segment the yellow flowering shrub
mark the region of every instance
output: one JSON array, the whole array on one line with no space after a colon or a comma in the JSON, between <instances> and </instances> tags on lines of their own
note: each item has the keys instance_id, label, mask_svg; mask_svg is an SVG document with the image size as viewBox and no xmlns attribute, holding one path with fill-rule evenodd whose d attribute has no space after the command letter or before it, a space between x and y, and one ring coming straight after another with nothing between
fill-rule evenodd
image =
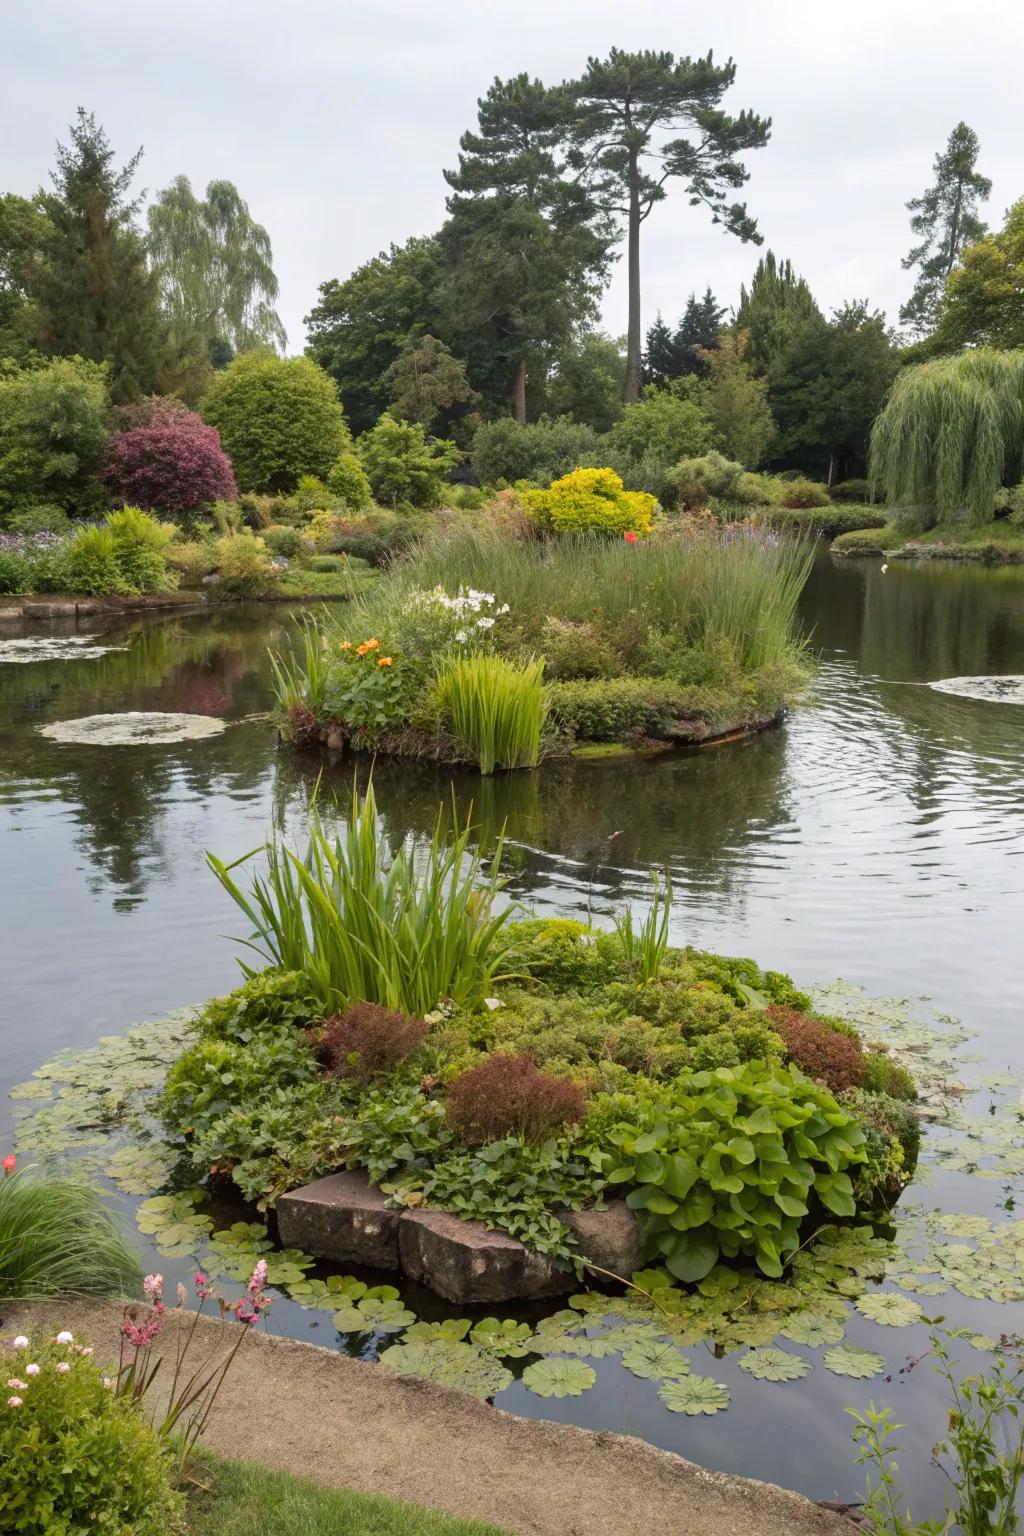
<instances>
[{"instance_id":1,"label":"yellow flowering shrub","mask_svg":"<svg viewBox=\"0 0 1024 1536\"><path fill-rule=\"evenodd\" d=\"M643 534L649 532L657 503L655 497L647 493L626 491L619 475L609 468L582 468L554 481L548 490L527 490L522 493L530 518L540 530L558 533L597 532L620 536L628 532Z\"/></svg>"}]
</instances>

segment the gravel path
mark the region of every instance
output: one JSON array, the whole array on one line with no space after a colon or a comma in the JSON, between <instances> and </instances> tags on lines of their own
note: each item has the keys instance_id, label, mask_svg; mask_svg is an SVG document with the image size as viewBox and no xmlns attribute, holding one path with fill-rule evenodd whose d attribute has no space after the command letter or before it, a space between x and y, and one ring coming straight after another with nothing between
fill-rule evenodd
<instances>
[{"instance_id":1,"label":"gravel path","mask_svg":"<svg viewBox=\"0 0 1024 1536\"><path fill-rule=\"evenodd\" d=\"M385 1495L502 1526L515 1536L723 1536L850 1536L853 1524L797 1494L768 1484L709 1471L631 1437L520 1418L446 1388L392 1374L387 1368L295 1341L255 1333L239 1352L211 1418L206 1439L214 1451L339 1486ZM116 1358L120 1305L48 1304L3 1309L0 1335L65 1327L94 1344L99 1359ZM202 1325L203 1349L218 1350L226 1336L217 1322ZM163 1352L173 1357L173 1320Z\"/></svg>"}]
</instances>

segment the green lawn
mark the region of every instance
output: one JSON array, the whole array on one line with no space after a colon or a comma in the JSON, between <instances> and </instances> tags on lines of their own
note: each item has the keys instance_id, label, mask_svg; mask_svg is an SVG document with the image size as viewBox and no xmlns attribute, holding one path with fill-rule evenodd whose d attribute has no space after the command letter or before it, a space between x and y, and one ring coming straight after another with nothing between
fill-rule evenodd
<instances>
[{"instance_id":1,"label":"green lawn","mask_svg":"<svg viewBox=\"0 0 1024 1536\"><path fill-rule=\"evenodd\" d=\"M498 1527L455 1519L411 1505L349 1491L327 1489L314 1482L247 1463L221 1460L205 1453L192 1469L197 1479L213 1485L212 1492L198 1491L189 1502L188 1536L504 1536Z\"/></svg>"},{"instance_id":2,"label":"green lawn","mask_svg":"<svg viewBox=\"0 0 1024 1536\"><path fill-rule=\"evenodd\" d=\"M365 562L353 559L343 567L329 570L315 570L296 562L290 565L279 580L277 591L281 596L347 597L363 591L379 579L379 573Z\"/></svg>"}]
</instances>

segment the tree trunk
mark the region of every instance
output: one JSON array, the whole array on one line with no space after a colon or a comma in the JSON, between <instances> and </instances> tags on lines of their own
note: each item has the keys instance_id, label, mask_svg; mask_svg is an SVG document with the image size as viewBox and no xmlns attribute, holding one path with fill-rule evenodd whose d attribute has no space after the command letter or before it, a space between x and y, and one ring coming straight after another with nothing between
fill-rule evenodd
<instances>
[{"instance_id":1,"label":"tree trunk","mask_svg":"<svg viewBox=\"0 0 1024 1536\"><path fill-rule=\"evenodd\" d=\"M628 315L626 371L623 399L628 404L639 399L641 372L641 309L639 252L640 244L640 208L638 178L639 172L636 156L631 154L629 172L628 259Z\"/></svg>"},{"instance_id":2,"label":"tree trunk","mask_svg":"<svg viewBox=\"0 0 1024 1536\"><path fill-rule=\"evenodd\" d=\"M527 369L526 358L521 358L517 365L513 383L512 397L513 413L515 419L519 425L526 426L526 391Z\"/></svg>"}]
</instances>

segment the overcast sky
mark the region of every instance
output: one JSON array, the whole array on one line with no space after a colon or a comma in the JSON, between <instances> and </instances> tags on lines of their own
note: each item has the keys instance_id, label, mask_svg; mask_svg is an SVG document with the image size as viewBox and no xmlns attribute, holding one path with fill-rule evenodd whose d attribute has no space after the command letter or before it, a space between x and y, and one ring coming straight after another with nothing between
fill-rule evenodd
<instances>
[{"instance_id":1,"label":"overcast sky","mask_svg":"<svg viewBox=\"0 0 1024 1536\"><path fill-rule=\"evenodd\" d=\"M455 164L459 134L475 121L475 103L493 78L526 70L550 83L580 73L588 56L614 47L733 57L739 67L726 109L748 107L774 119L771 143L748 156L747 200L769 247L793 259L826 309L848 298L866 298L894 320L911 280L899 267L910 241L904 202L929 182L933 155L962 117L981 137L980 168L994 181L988 221L999 224L1006 206L1024 192L1024 4L1017 0L660 0L203 0L0 0L0 189L30 194L44 181L77 105L94 110L123 159L144 144L140 185L156 190L184 172L198 191L213 177L232 179L271 235L290 352L305 344L303 320L325 278L343 277L386 245L437 229L444 215L443 166ZM732 304L758 253L712 226L703 210L689 208L677 186L644 226L642 273L645 328L659 310L674 321L690 293L710 283L722 302ZM620 262L606 297L603 323L613 335L625 331L624 269Z\"/></svg>"}]
</instances>

